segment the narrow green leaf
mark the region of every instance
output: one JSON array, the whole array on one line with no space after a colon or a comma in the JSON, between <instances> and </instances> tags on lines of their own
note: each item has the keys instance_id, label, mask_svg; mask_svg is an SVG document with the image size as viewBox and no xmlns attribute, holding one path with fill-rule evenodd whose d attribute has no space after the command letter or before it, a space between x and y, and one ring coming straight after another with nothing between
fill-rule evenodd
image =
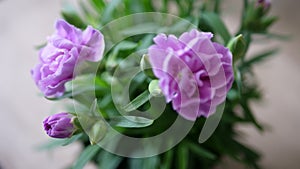
<instances>
[{"instance_id":1,"label":"narrow green leaf","mask_svg":"<svg viewBox=\"0 0 300 169\"><path fill-rule=\"evenodd\" d=\"M41 145L37 147L37 150L48 150L53 149L57 147L64 146L68 145L80 139L83 135L82 133L80 134L75 135L70 138L62 139L51 139L48 143Z\"/></svg>"},{"instance_id":2,"label":"narrow green leaf","mask_svg":"<svg viewBox=\"0 0 300 169\"><path fill-rule=\"evenodd\" d=\"M113 20L112 15L116 7L121 3L122 3L122 0L111 0L106 7L103 12L102 19L103 20L101 20L103 24L104 24L108 22L109 22L112 18Z\"/></svg>"},{"instance_id":3,"label":"narrow green leaf","mask_svg":"<svg viewBox=\"0 0 300 169\"><path fill-rule=\"evenodd\" d=\"M127 112L129 112L135 110L141 106L148 101L151 97L151 95L148 90L145 90L143 93L138 96L128 104L122 108Z\"/></svg>"},{"instance_id":4,"label":"narrow green leaf","mask_svg":"<svg viewBox=\"0 0 300 169\"><path fill-rule=\"evenodd\" d=\"M55 139L51 140L48 142L37 147L36 149L40 151L46 150L50 150L55 148L58 147L62 146L65 142L65 140L61 139L56 139L54 140Z\"/></svg>"},{"instance_id":5,"label":"narrow green leaf","mask_svg":"<svg viewBox=\"0 0 300 169\"><path fill-rule=\"evenodd\" d=\"M178 169L186 169L188 168L188 164L189 154L187 147L183 144L181 144L180 146L179 144L177 155L178 165Z\"/></svg>"},{"instance_id":6,"label":"narrow green leaf","mask_svg":"<svg viewBox=\"0 0 300 169\"><path fill-rule=\"evenodd\" d=\"M90 146L86 147L80 155L78 159L76 161L72 169L82 169L96 154L100 151L100 147L97 145L88 145Z\"/></svg>"},{"instance_id":7,"label":"narrow green leaf","mask_svg":"<svg viewBox=\"0 0 300 169\"><path fill-rule=\"evenodd\" d=\"M246 101L247 100L242 99L240 104L241 104L242 107L245 115L245 118L253 122L253 123L256 127L258 129L261 131L263 131L263 129L262 125L259 124L256 119L254 115L253 114L253 113L248 104Z\"/></svg>"},{"instance_id":8,"label":"narrow green leaf","mask_svg":"<svg viewBox=\"0 0 300 169\"><path fill-rule=\"evenodd\" d=\"M154 157L142 158L133 158L129 160L129 165L131 169L154 169L158 167L159 163L159 157L157 156L152 156Z\"/></svg>"},{"instance_id":9,"label":"narrow green leaf","mask_svg":"<svg viewBox=\"0 0 300 169\"><path fill-rule=\"evenodd\" d=\"M118 168L118 167L121 162L123 158L119 156L112 154L106 151L102 151L99 155L98 157L99 161L100 161L98 166L99 168L100 169L114 169Z\"/></svg>"},{"instance_id":10,"label":"narrow green leaf","mask_svg":"<svg viewBox=\"0 0 300 169\"><path fill-rule=\"evenodd\" d=\"M272 56L278 52L278 49L274 49L270 50L261 54L255 56L248 60L244 61L244 63L240 66L242 70L246 68L248 68L257 63L259 63L263 61L271 56Z\"/></svg>"},{"instance_id":11,"label":"narrow green leaf","mask_svg":"<svg viewBox=\"0 0 300 169\"><path fill-rule=\"evenodd\" d=\"M80 139L81 137L82 139L83 134L81 133L76 135L75 135L70 138L66 139L62 145L62 146L66 146Z\"/></svg>"},{"instance_id":12,"label":"narrow green leaf","mask_svg":"<svg viewBox=\"0 0 300 169\"><path fill-rule=\"evenodd\" d=\"M225 44L227 44L231 38L231 36L225 25L222 20L217 14L208 12L204 12L203 14L202 12L202 17L208 25L212 28L214 32L220 35L224 41Z\"/></svg>"},{"instance_id":13,"label":"narrow green leaf","mask_svg":"<svg viewBox=\"0 0 300 169\"><path fill-rule=\"evenodd\" d=\"M82 19L80 17L76 11L71 5L67 3L68 4L65 4L61 13L65 20L69 23L79 28L85 28L86 26L86 25Z\"/></svg>"},{"instance_id":14,"label":"narrow green leaf","mask_svg":"<svg viewBox=\"0 0 300 169\"><path fill-rule=\"evenodd\" d=\"M173 149L171 149L165 153L161 166L161 169L171 169L172 165L174 152Z\"/></svg>"},{"instance_id":15,"label":"narrow green leaf","mask_svg":"<svg viewBox=\"0 0 300 169\"><path fill-rule=\"evenodd\" d=\"M147 118L135 116L116 116L111 118L109 124L110 122L110 125L119 127L130 128L138 128L150 126L155 121Z\"/></svg>"},{"instance_id":16,"label":"narrow green leaf","mask_svg":"<svg viewBox=\"0 0 300 169\"><path fill-rule=\"evenodd\" d=\"M94 8L99 14L102 13L102 12L105 7L105 2L102 0L89 0L92 5Z\"/></svg>"},{"instance_id":17,"label":"narrow green leaf","mask_svg":"<svg viewBox=\"0 0 300 169\"><path fill-rule=\"evenodd\" d=\"M188 147L191 152L193 152L201 157L213 160L217 157L211 152L210 151L203 148L202 148L200 144L196 144L190 141L186 141L185 143Z\"/></svg>"},{"instance_id":18,"label":"narrow green leaf","mask_svg":"<svg viewBox=\"0 0 300 169\"><path fill-rule=\"evenodd\" d=\"M138 45L137 50L147 49L153 42L153 39L154 35L153 34L149 34L142 38L140 42L139 43L139 47Z\"/></svg>"},{"instance_id":19,"label":"narrow green leaf","mask_svg":"<svg viewBox=\"0 0 300 169\"><path fill-rule=\"evenodd\" d=\"M138 44L130 41L123 41L121 42L115 47L113 52L115 53L113 54L117 54L120 50L130 50L135 48L139 45Z\"/></svg>"}]
</instances>

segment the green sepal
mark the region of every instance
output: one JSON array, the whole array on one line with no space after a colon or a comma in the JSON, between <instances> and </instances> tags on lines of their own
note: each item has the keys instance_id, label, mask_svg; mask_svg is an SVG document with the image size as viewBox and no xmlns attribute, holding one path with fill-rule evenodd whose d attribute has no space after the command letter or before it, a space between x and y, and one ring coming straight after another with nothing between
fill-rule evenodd
<instances>
[{"instance_id":1,"label":"green sepal","mask_svg":"<svg viewBox=\"0 0 300 169\"><path fill-rule=\"evenodd\" d=\"M239 35L231 39L227 45L227 46L232 53L233 55L233 63L234 63L245 55L246 49L247 46L244 38L242 34Z\"/></svg>"}]
</instances>

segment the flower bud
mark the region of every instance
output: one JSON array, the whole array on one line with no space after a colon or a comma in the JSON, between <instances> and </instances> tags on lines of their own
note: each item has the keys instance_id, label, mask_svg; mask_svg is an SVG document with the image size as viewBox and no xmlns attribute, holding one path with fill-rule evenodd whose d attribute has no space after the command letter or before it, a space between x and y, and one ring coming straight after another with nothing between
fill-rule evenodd
<instances>
[{"instance_id":1,"label":"flower bud","mask_svg":"<svg viewBox=\"0 0 300 169\"><path fill-rule=\"evenodd\" d=\"M246 43L242 34L239 35L231 39L227 45L228 49L229 48L233 55L233 62L235 62L241 58L245 53Z\"/></svg>"},{"instance_id":2,"label":"flower bud","mask_svg":"<svg viewBox=\"0 0 300 169\"><path fill-rule=\"evenodd\" d=\"M149 91L152 96L157 97L163 96L161 89L159 86L159 81L157 80L152 80L149 85L148 88Z\"/></svg>"},{"instance_id":3,"label":"flower bud","mask_svg":"<svg viewBox=\"0 0 300 169\"><path fill-rule=\"evenodd\" d=\"M271 0L258 0L257 2L257 6L259 6L263 7L264 10L268 10L270 8L271 4Z\"/></svg>"},{"instance_id":4,"label":"flower bud","mask_svg":"<svg viewBox=\"0 0 300 169\"><path fill-rule=\"evenodd\" d=\"M149 61L149 56L146 54L145 53L142 57L140 64L140 67L142 71L144 71L145 74L149 77L153 79L154 79L156 78L153 73L151 67L152 67Z\"/></svg>"},{"instance_id":5,"label":"flower bud","mask_svg":"<svg viewBox=\"0 0 300 169\"><path fill-rule=\"evenodd\" d=\"M72 115L71 115L67 113L63 112L64 113L60 113L52 115L48 117L43 121L44 129L49 136L55 138L66 138L72 136L75 130L75 128L72 121Z\"/></svg>"}]
</instances>

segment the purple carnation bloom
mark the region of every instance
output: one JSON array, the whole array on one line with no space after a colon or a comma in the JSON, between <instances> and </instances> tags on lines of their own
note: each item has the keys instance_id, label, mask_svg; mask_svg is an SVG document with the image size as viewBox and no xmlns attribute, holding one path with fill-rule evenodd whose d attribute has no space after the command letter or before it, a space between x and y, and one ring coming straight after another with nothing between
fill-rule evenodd
<instances>
[{"instance_id":1,"label":"purple carnation bloom","mask_svg":"<svg viewBox=\"0 0 300 169\"><path fill-rule=\"evenodd\" d=\"M209 33L200 32L194 29L189 32L185 32L178 38L173 35L166 36L165 34L159 34L154 39L155 44L151 46L148 50L150 62L154 73L159 80L159 84L165 97L167 102L173 101L172 102L173 109L177 111L180 115L189 120L195 120L198 116L203 116L207 117L216 111L216 107L220 104L225 101L227 93L231 87L233 82L232 55L228 49L217 43L210 41L213 35Z\"/></svg>"},{"instance_id":2,"label":"purple carnation bloom","mask_svg":"<svg viewBox=\"0 0 300 169\"><path fill-rule=\"evenodd\" d=\"M48 117L43 121L44 129L49 136L55 138L65 138L70 137L73 133L75 129L74 125L72 123L72 119L71 121L72 116L70 114L66 113L58 113L60 114L55 114L53 115Z\"/></svg>"},{"instance_id":3,"label":"purple carnation bloom","mask_svg":"<svg viewBox=\"0 0 300 169\"><path fill-rule=\"evenodd\" d=\"M62 95L65 90L64 84L68 81L74 78L74 69L77 64L85 60L91 61L95 62L101 60L104 50L105 45L103 35L97 30L89 26L83 31L69 24L63 20L58 20L55 25L56 31L53 35L48 38L48 42L46 46L41 49L39 53L39 63L31 70L31 74L35 82L39 89L43 92L45 96L53 96L57 97Z\"/></svg>"}]
</instances>

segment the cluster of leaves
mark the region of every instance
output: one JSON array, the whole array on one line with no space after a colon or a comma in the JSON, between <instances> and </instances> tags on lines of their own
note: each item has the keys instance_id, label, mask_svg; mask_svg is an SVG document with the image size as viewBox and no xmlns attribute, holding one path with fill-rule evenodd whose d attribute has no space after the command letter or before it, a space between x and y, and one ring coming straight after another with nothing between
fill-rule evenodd
<instances>
[{"instance_id":1,"label":"cluster of leaves","mask_svg":"<svg viewBox=\"0 0 300 169\"><path fill-rule=\"evenodd\" d=\"M117 18L135 13L146 12L163 12L167 13L171 11L176 15L188 20L197 26L200 30L205 31L213 32L216 40L225 45L229 45L231 41L235 36L242 42L238 48L242 48L244 50L234 53L234 62L235 80L232 88L228 94L224 113L221 122L212 137L202 144L198 144L198 136L205 121L205 118L199 118L186 138L174 148L160 155L154 156L150 158L136 159L121 157L111 154L102 149L98 146L90 145L89 139L87 135L83 134L76 135L69 139L59 141L47 146L50 147L57 145L66 145L78 140L82 142L85 147L72 168L77 169L82 168L88 161L92 161L100 168L110 169L123 168L132 168L130 169L142 168L146 169L161 168L167 169L174 168L180 169L193 168L210 168L221 162L223 157L228 156L252 168L259 168L258 163L260 156L257 152L253 150L239 141L239 135L234 127L239 124L247 124L254 125L257 129L262 131L263 127L255 118L249 104L250 102L261 98L261 93L258 89L257 84L249 83L254 77L252 70L253 66L276 52L275 50L267 51L252 57L245 57L251 43L253 35L258 34L262 34L268 36L268 28L276 19L272 17L268 17L266 12L261 7L257 8L255 2L248 0L244 0L244 7L240 29L235 35L231 35L223 21L220 14L221 0L204 1L200 3L195 0L163 0L159 1L145 0L112 0L108 3L103 0L90 0L86 2L80 1L79 12L70 6L66 6L61 15L70 23L80 28L84 28L88 25L92 25L96 28L101 29L104 25ZM110 84L112 80L112 75L116 67L122 59L127 57L131 53L147 48L152 42L153 35L149 34L144 36L138 36L130 37L118 44L110 51L108 51L98 70L98 76L94 79L90 81L95 83L96 88L85 87L87 79L79 79L77 88L75 93L70 90L62 98L71 98L75 99L74 95L93 90L99 99L97 103L99 110L104 118L119 127L121 131L129 135L140 137L146 132L148 136L160 133L170 125L166 120L167 118L172 124L172 119L176 119L176 114L171 110L171 106L167 105L165 112L156 121L149 121L145 120L144 123L128 123L122 119L116 118L118 114L112 100ZM130 96L133 101L125 108L129 111L133 109L146 109L149 98L149 93L145 92L147 85L151 79L145 73L141 73L133 79L134 83L130 87Z\"/></svg>"}]
</instances>

